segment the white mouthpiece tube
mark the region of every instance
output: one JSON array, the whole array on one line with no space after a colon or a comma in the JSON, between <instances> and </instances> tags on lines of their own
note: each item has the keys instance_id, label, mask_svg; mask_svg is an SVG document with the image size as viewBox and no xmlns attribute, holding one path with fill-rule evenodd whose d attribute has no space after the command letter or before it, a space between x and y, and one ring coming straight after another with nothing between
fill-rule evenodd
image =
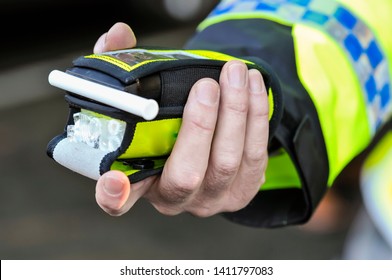
<instances>
[{"instance_id":1,"label":"white mouthpiece tube","mask_svg":"<svg viewBox=\"0 0 392 280\"><path fill-rule=\"evenodd\" d=\"M49 75L48 80L51 85L59 88L93 100L103 103L130 113L144 118L146 120L152 120L157 116L159 109L158 103L152 99L148 99L99 84L69 74L58 70L53 70Z\"/></svg>"}]
</instances>

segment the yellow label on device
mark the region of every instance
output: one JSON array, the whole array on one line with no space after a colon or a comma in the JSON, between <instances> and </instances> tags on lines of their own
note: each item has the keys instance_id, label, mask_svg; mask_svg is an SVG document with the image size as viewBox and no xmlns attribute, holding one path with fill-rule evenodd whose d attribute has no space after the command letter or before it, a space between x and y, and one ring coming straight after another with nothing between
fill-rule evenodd
<instances>
[{"instance_id":1,"label":"yellow label on device","mask_svg":"<svg viewBox=\"0 0 392 280\"><path fill-rule=\"evenodd\" d=\"M249 61L240 59L235 57L217 52L205 50L158 50L136 49L127 49L123 50L85 56L85 58L92 58L101 60L117 66L124 70L129 72L141 66L149 63L174 60L199 59L209 59L221 61L227 61L237 59L249 64L255 64Z\"/></svg>"}]
</instances>

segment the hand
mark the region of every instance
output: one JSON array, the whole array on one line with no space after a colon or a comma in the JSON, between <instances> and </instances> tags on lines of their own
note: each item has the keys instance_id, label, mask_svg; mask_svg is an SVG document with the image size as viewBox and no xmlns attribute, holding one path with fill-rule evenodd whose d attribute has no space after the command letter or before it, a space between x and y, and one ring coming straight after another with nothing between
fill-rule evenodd
<instances>
[{"instance_id":1,"label":"hand","mask_svg":"<svg viewBox=\"0 0 392 280\"><path fill-rule=\"evenodd\" d=\"M225 64L221 72L219 83L206 77L195 83L190 92L184 111L182 124L176 142L160 176L150 177L133 185L121 171L110 171L102 175L96 184L96 199L101 208L111 215L118 216L127 212L143 196L160 212L166 215L174 215L184 212L188 212L196 216L205 217L219 213L236 211L246 206L256 194L265 180L265 171L268 159L267 149L268 135L268 101L263 78L257 70L248 70L243 62L233 60ZM94 52L102 52L112 50L136 47L136 38L129 26L123 23L117 23L106 33L99 38L94 48Z\"/></svg>"}]
</instances>

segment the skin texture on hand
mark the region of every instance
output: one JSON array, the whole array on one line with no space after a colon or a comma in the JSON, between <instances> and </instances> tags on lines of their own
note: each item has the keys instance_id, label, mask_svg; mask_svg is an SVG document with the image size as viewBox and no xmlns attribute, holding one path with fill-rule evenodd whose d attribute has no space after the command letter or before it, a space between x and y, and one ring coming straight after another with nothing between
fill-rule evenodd
<instances>
[{"instance_id":1,"label":"skin texture on hand","mask_svg":"<svg viewBox=\"0 0 392 280\"><path fill-rule=\"evenodd\" d=\"M132 29L126 24L121 22L117 22L119 23L114 24L109 31L101 35L97 41L94 47L94 53L100 53L108 51L112 51L122 49L131 48L136 46L137 41Z\"/></svg>"},{"instance_id":2,"label":"skin texture on hand","mask_svg":"<svg viewBox=\"0 0 392 280\"><path fill-rule=\"evenodd\" d=\"M223 212L230 212L239 210L247 205L257 193L265 180L265 174L268 158L267 150L268 136L268 99L262 75L256 70L248 70L243 62L235 60L226 63L222 69L219 82L208 78L201 79L192 87L184 110L182 123L177 140L160 176L153 176L132 185L124 173L117 171L110 171L102 175L96 185L96 201L103 210L114 217L127 213L140 198L146 198L161 214L172 215L187 212L200 217L207 217ZM135 47L137 40L131 28L123 23L116 23L110 30L99 38L94 48L95 53Z\"/></svg>"}]
</instances>

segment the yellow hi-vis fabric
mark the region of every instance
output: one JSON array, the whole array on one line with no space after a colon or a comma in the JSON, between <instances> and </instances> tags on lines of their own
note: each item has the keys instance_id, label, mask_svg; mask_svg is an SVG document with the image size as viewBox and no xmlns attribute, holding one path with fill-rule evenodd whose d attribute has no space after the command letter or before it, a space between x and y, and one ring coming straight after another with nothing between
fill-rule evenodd
<instances>
[{"instance_id":1,"label":"yellow hi-vis fabric","mask_svg":"<svg viewBox=\"0 0 392 280\"><path fill-rule=\"evenodd\" d=\"M299 76L310 94L318 112L327 148L330 165L330 171L329 184L331 185L336 177L352 158L363 150L370 142L376 130L369 124L367 112L367 102L364 98L357 76L346 54L336 43L333 38L329 37L313 28L302 24L296 24L293 29L293 35L295 44L298 69ZM392 33L389 29L392 23L391 13L392 9L392 1L386 0L366 1L343 0L339 1L365 22L374 34L387 57L390 75L392 71L391 64L392 54ZM378 109L376 104L373 108L376 115Z\"/></svg>"},{"instance_id":2,"label":"yellow hi-vis fabric","mask_svg":"<svg viewBox=\"0 0 392 280\"><path fill-rule=\"evenodd\" d=\"M213 12L199 27L199 31L213 24L234 19L261 18L272 20L282 24L292 26L292 34L294 42L298 75L313 101L317 110L326 144L330 169L329 186L345 166L369 144L376 131L391 116L391 95L390 91L392 48L392 33L389 28L392 24L392 1L388 0L365 1L347 0L300 0L272 1L240 0L238 1L222 1L218 12ZM263 189L293 186L300 186L300 182L291 165L286 161L290 159L284 154L271 157L266 176L267 181ZM368 97L375 86L367 80L381 86L384 99L380 101L380 95ZM377 61L377 70L371 69L371 55L376 54L376 60L381 52L382 61ZM274 170L274 166L280 166L284 163L288 167L283 170L279 168L279 174ZM358 62L351 58L358 52ZM344 18L340 23L338 17ZM358 49L355 43L360 43Z\"/></svg>"}]
</instances>

